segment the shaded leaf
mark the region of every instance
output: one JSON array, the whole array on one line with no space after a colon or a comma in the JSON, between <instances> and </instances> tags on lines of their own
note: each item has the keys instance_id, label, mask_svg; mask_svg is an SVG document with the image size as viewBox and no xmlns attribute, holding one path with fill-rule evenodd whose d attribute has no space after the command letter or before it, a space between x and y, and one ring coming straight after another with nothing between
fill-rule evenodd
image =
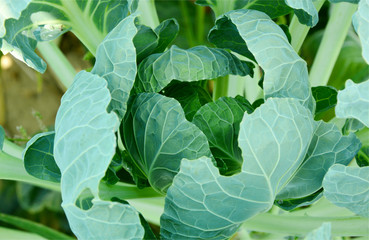
<instances>
[{"instance_id":1,"label":"shaded leaf","mask_svg":"<svg viewBox=\"0 0 369 240\"><path fill-rule=\"evenodd\" d=\"M280 199L275 201L275 205L276 205L284 210L289 211L294 209L297 208L310 205L320 199L323 195L323 188L321 188L321 189L314 193L308 196L300 198L288 199L280 200Z\"/></svg>"},{"instance_id":2,"label":"shaded leaf","mask_svg":"<svg viewBox=\"0 0 369 240\"><path fill-rule=\"evenodd\" d=\"M337 100L337 91L335 88L328 86L319 86L317 87L312 87L312 94L316 102L316 108L315 115L317 115L328 110L336 106Z\"/></svg>"},{"instance_id":3,"label":"shaded leaf","mask_svg":"<svg viewBox=\"0 0 369 240\"><path fill-rule=\"evenodd\" d=\"M177 36L179 31L179 26L177 21L175 18L171 18L164 21L160 23L161 24L154 29L155 33L159 36L159 41L157 46L153 53L157 53L162 52L172 43Z\"/></svg>"},{"instance_id":4,"label":"shaded leaf","mask_svg":"<svg viewBox=\"0 0 369 240\"><path fill-rule=\"evenodd\" d=\"M133 42L136 49L136 51L137 57L136 55L137 62L141 62L144 58L148 56L157 48L159 39L158 36L151 28L144 25L137 25L137 33L133 39Z\"/></svg>"},{"instance_id":5,"label":"shaded leaf","mask_svg":"<svg viewBox=\"0 0 369 240\"><path fill-rule=\"evenodd\" d=\"M356 161L360 168L361 167L369 166L369 146L363 146L359 151L355 157L356 157Z\"/></svg>"}]
</instances>

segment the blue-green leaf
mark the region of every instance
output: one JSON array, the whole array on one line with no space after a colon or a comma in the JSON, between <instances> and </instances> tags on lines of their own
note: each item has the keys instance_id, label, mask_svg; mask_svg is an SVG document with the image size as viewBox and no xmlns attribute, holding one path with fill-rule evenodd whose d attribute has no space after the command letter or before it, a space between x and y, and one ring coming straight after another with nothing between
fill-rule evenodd
<instances>
[{"instance_id":1,"label":"blue-green leaf","mask_svg":"<svg viewBox=\"0 0 369 240\"><path fill-rule=\"evenodd\" d=\"M43 73L46 68L46 64L34 51L38 41L48 41L54 39L70 29L87 47L95 55L96 49L108 32L109 32L124 18L128 15L129 11L134 10L132 5L136 5L135 1L129 0L118 1L112 0L95 0L77 1L63 0L57 1L55 0L51 1L41 0L39 1L32 1L22 13L19 19L10 18L5 20L4 24L6 33L0 40L0 48L4 54L9 52L14 56L39 72ZM21 2L17 0L11 2L12 6L16 2Z\"/></svg>"},{"instance_id":2,"label":"blue-green leaf","mask_svg":"<svg viewBox=\"0 0 369 240\"><path fill-rule=\"evenodd\" d=\"M131 206L115 202L104 201L100 199L98 186L106 171L114 155L116 147L116 139L115 134L119 125L119 120L114 112L108 113L106 109L111 101L111 97L105 80L97 75L83 71L76 75L74 82L70 89L66 92L61 101L61 105L58 111L55 124L55 136L54 157L62 173L61 184L61 190L63 201L62 206L67 216L71 229L79 239L142 239L144 232L137 211ZM93 197L91 208L83 210L76 203L80 195L87 190L90 191Z\"/></svg>"},{"instance_id":3,"label":"blue-green leaf","mask_svg":"<svg viewBox=\"0 0 369 240\"><path fill-rule=\"evenodd\" d=\"M154 51L154 53L162 52L171 44L178 34L179 30L179 26L177 21L175 18L171 18L164 21L160 23L160 25L155 28L155 32L159 37L158 45Z\"/></svg>"},{"instance_id":4,"label":"blue-green leaf","mask_svg":"<svg viewBox=\"0 0 369 240\"><path fill-rule=\"evenodd\" d=\"M338 92L337 101L337 105L335 109L336 115L339 118L354 118L360 121L369 128L369 80L358 84L356 84L350 80L346 80L345 89Z\"/></svg>"},{"instance_id":5,"label":"blue-green leaf","mask_svg":"<svg viewBox=\"0 0 369 240\"><path fill-rule=\"evenodd\" d=\"M28 141L26 146L23 152L23 159L25 168L28 173L33 176L44 180L56 182L60 182L61 173L55 161L53 154L54 142L55 132L53 131L51 132L41 133L36 135L30 140Z\"/></svg>"},{"instance_id":6,"label":"blue-green leaf","mask_svg":"<svg viewBox=\"0 0 369 240\"><path fill-rule=\"evenodd\" d=\"M324 195L327 199L336 205L340 207L344 207L359 215L366 217L369 217L369 167L364 167L360 168L356 167L347 167L343 165L336 164L331 167L328 171L323 181Z\"/></svg>"},{"instance_id":7,"label":"blue-green leaf","mask_svg":"<svg viewBox=\"0 0 369 240\"><path fill-rule=\"evenodd\" d=\"M132 42L137 30L134 24L135 15L131 15L123 20L110 32L99 46L97 50L95 65L91 72L100 76L108 82L108 87L111 93L112 98L108 110L114 110L118 115L119 119L122 119L126 111L128 98L134 82L137 70L136 61L136 51L133 42Z\"/></svg>"},{"instance_id":8,"label":"blue-green leaf","mask_svg":"<svg viewBox=\"0 0 369 240\"><path fill-rule=\"evenodd\" d=\"M344 2L353 3L358 3L361 1L359 0L329 0L329 2L334 3Z\"/></svg>"},{"instance_id":9,"label":"blue-green leaf","mask_svg":"<svg viewBox=\"0 0 369 240\"><path fill-rule=\"evenodd\" d=\"M3 144L5 139L5 132L2 126L0 124L0 152L3 148Z\"/></svg>"},{"instance_id":10,"label":"blue-green leaf","mask_svg":"<svg viewBox=\"0 0 369 240\"><path fill-rule=\"evenodd\" d=\"M30 2L32 0L15 0L17 1L11 0L0 0L0 6L2 6L0 10L0 38L1 38L5 35L6 31L6 29L4 25L6 19L12 18L14 19L18 19L21 14L21 13L27 6Z\"/></svg>"},{"instance_id":11,"label":"blue-green leaf","mask_svg":"<svg viewBox=\"0 0 369 240\"><path fill-rule=\"evenodd\" d=\"M368 15L369 9L369 0L360 0L359 4L358 5L358 9L356 13L354 14L353 19L353 25L360 39L362 46L362 54L367 63L369 64L369 30L368 26L369 20L369 13Z\"/></svg>"},{"instance_id":12,"label":"blue-green leaf","mask_svg":"<svg viewBox=\"0 0 369 240\"><path fill-rule=\"evenodd\" d=\"M318 228L307 234L307 236L303 239L306 240L331 240L331 223L329 222L325 222Z\"/></svg>"},{"instance_id":13,"label":"blue-green leaf","mask_svg":"<svg viewBox=\"0 0 369 240\"><path fill-rule=\"evenodd\" d=\"M315 104L309 84L306 62L298 56L289 43L287 38L282 30L264 13L252 10L234 10L220 17L216 22L229 20L235 25L240 35L247 45L248 48L264 71L265 72L263 85L264 89L265 98L273 97L290 98L295 98L301 100L304 105L314 112L315 108ZM210 33L217 30L216 26Z\"/></svg>"},{"instance_id":14,"label":"blue-green leaf","mask_svg":"<svg viewBox=\"0 0 369 240\"><path fill-rule=\"evenodd\" d=\"M317 24L318 20L318 13L313 3L313 0L285 0L285 2L289 7L293 8L295 13L298 18L299 22L311 27L313 27Z\"/></svg>"},{"instance_id":15,"label":"blue-green leaf","mask_svg":"<svg viewBox=\"0 0 369 240\"><path fill-rule=\"evenodd\" d=\"M161 218L161 232L164 239L173 239L187 237L198 239L215 239L229 238L237 229L240 223L257 214L269 210L273 204L275 197L302 162L314 131L314 123L312 114L295 99L270 98L249 116L246 112L240 126L239 143L244 161L241 173L228 177L220 175L218 170L206 156L194 161L182 160L180 172L175 176L172 186L168 189L164 213Z\"/></svg>"},{"instance_id":16,"label":"blue-green leaf","mask_svg":"<svg viewBox=\"0 0 369 240\"><path fill-rule=\"evenodd\" d=\"M153 188L162 193L165 193L172 182L173 178L179 170L181 160L184 158L191 159L196 159L202 156L211 156L209 146L205 135L193 124L186 120L184 113L179 103L174 99L166 97L156 93L141 93L130 102L130 109L127 113L121 128L125 146L135 162L137 166L145 175Z\"/></svg>"},{"instance_id":17,"label":"blue-green leaf","mask_svg":"<svg viewBox=\"0 0 369 240\"><path fill-rule=\"evenodd\" d=\"M230 74L244 76L253 74L252 68L254 67L252 63L239 60L236 56L222 49L210 48L203 46L199 46L186 50L180 48L176 46L172 46L170 49L163 53L153 54L146 58L138 67L138 76L135 83L135 92L159 92L173 80L188 82L203 80L212 79Z\"/></svg>"},{"instance_id":18,"label":"blue-green leaf","mask_svg":"<svg viewBox=\"0 0 369 240\"><path fill-rule=\"evenodd\" d=\"M278 195L276 199L293 199L306 197L319 190L322 186L322 182L325 175L328 170L332 165L337 163L345 165L351 162L351 161L359 150L361 146L360 140L352 133L347 136L343 136L338 128L332 123L326 123L322 121L319 121L315 131L306 156L304 161L294 176Z\"/></svg>"}]
</instances>

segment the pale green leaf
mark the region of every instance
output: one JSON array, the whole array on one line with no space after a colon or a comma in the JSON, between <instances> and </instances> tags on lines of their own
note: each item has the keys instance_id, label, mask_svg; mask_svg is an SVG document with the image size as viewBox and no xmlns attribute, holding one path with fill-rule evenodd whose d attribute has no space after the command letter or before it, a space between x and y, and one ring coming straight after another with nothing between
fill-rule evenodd
<instances>
[{"instance_id":1,"label":"pale green leaf","mask_svg":"<svg viewBox=\"0 0 369 240\"><path fill-rule=\"evenodd\" d=\"M231 74L236 75L244 76L253 74L252 68L254 67L252 63L239 60L236 56L222 49L210 48L203 46L199 46L186 50L180 48L176 46L172 46L171 48L163 53L153 54L146 58L138 67L138 76L135 83L135 92L159 92L173 80L188 82L211 79Z\"/></svg>"},{"instance_id":2,"label":"pale green leaf","mask_svg":"<svg viewBox=\"0 0 369 240\"><path fill-rule=\"evenodd\" d=\"M325 222L318 228L307 234L307 236L303 239L306 240L331 240L331 223L329 222Z\"/></svg>"},{"instance_id":3,"label":"pale green leaf","mask_svg":"<svg viewBox=\"0 0 369 240\"><path fill-rule=\"evenodd\" d=\"M67 216L71 229L79 239L141 239L144 234L137 211L131 206L115 202L102 201L99 197L99 184L105 173L115 153L116 145L115 133L118 128L119 122L118 118L114 112L108 113L106 109L111 100L110 92L107 87L107 83L102 77L83 71L76 75L74 82L70 89L66 92L61 101L61 105L58 111L55 124L55 134L54 157L62 173L61 184L61 190L63 201L62 206ZM78 198L86 189L93 194L92 207L84 210L75 205Z\"/></svg>"},{"instance_id":4,"label":"pale green leaf","mask_svg":"<svg viewBox=\"0 0 369 240\"><path fill-rule=\"evenodd\" d=\"M108 32L110 32L121 20L127 16L134 2L130 0L117 1L113 0L97 0L75 1L66 0L52 1L41 0L39 1L32 1L22 13L19 19L10 18L6 20L4 24L6 33L0 41L0 48L4 54L9 52L14 56L39 72L43 73L46 68L46 64L34 51L38 41L48 41L54 39L66 31L71 30L87 47L95 55L96 49ZM9 7L18 1L5 1L10 3L3 6Z\"/></svg>"},{"instance_id":5,"label":"pale green leaf","mask_svg":"<svg viewBox=\"0 0 369 240\"><path fill-rule=\"evenodd\" d=\"M24 231L11 229L10 228L0 227L0 235L5 238L11 240L47 240L47 238L42 237L39 235L33 233L29 233Z\"/></svg>"},{"instance_id":6,"label":"pale green leaf","mask_svg":"<svg viewBox=\"0 0 369 240\"><path fill-rule=\"evenodd\" d=\"M30 2L32 0L15 0L17 1L11 0L0 0L0 7L1 5L0 12L0 38L1 38L5 35L6 31L4 24L6 19L12 18L14 19L18 19L21 14L21 13L27 6Z\"/></svg>"},{"instance_id":7,"label":"pale green leaf","mask_svg":"<svg viewBox=\"0 0 369 240\"><path fill-rule=\"evenodd\" d=\"M53 130L52 132L40 133L36 135L30 140L28 141L26 146L23 152L23 159L25 168L28 173L33 176L44 180L56 182L60 182L61 173L58 167L55 162L53 154L54 142L55 133Z\"/></svg>"},{"instance_id":8,"label":"pale green leaf","mask_svg":"<svg viewBox=\"0 0 369 240\"><path fill-rule=\"evenodd\" d=\"M289 43L287 38L282 30L264 13L252 10L237 10L225 14L216 20L223 22L228 20L232 22L237 29L240 35L247 45L248 49L253 55L260 66L265 72L263 85L264 89L265 98L273 97L290 98L295 98L301 100L304 105L314 112L315 108L315 103L311 91L308 79L308 74L306 62L298 56ZM211 31L209 35L218 30L216 25Z\"/></svg>"},{"instance_id":9,"label":"pale green leaf","mask_svg":"<svg viewBox=\"0 0 369 240\"><path fill-rule=\"evenodd\" d=\"M293 8L295 13L298 18L299 22L314 28L318 21L318 13L313 3L313 0L285 0L285 2L289 7Z\"/></svg>"},{"instance_id":10,"label":"pale green leaf","mask_svg":"<svg viewBox=\"0 0 369 240\"><path fill-rule=\"evenodd\" d=\"M252 216L268 210L273 204L276 194L280 191L302 162L307 150L314 131L314 123L311 112L294 99L271 98L249 115L246 112L240 125L239 146L242 151L242 156L244 160L241 173L228 177L220 175L218 170L206 156L194 161L182 160L180 172L175 177L172 186L168 189L164 213L161 218L161 232L164 239L173 239L187 237L198 239L219 239L228 238L233 235L241 223Z\"/></svg>"},{"instance_id":11,"label":"pale green leaf","mask_svg":"<svg viewBox=\"0 0 369 240\"><path fill-rule=\"evenodd\" d=\"M369 22L369 13L368 15L369 9L369 0L360 0L359 4L358 5L358 9L356 13L354 14L353 19L353 25L360 39L362 46L362 54L367 63L369 64L369 26L368 28Z\"/></svg>"},{"instance_id":12,"label":"pale green leaf","mask_svg":"<svg viewBox=\"0 0 369 240\"><path fill-rule=\"evenodd\" d=\"M350 80L346 80L345 89L338 92L337 101L337 105L335 109L337 119L338 118L354 118L360 121L369 128L369 80L358 84L356 84Z\"/></svg>"},{"instance_id":13,"label":"pale green leaf","mask_svg":"<svg viewBox=\"0 0 369 240\"><path fill-rule=\"evenodd\" d=\"M122 119L126 111L129 94L133 86L137 71L136 60L136 51L133 42L132 42L137 30L134 24L135 15L131 15L124 19L110 32L99 46L97 50L95 65L91 72L98 75L103 78L108 82L108 87L111 93L112 100L111 101L108 110L114 110L118 115L119 119Z\"/></svg>"},{"instance_id":14,"label":"pale green leaf","mask_svg":"<svg viewBox=\"0 0 369 240\"><path fill-rule=\"evenodd\" d=\"M315 131L306 156L304 162L291 180L282 190L278 195L276 199L293 199L306 197L318 191L322 186L322 182L325 175L328 170L332 165L337 163L345 165L351 162L351 161L359 150L361 146L360 140L352 133L347 136L343 136L337 126L332 123L326 123L322 121L319 121Z\"/></svg>"},{"instance_id":15,"label":"pale green leaf","mask_svg":"<svg viewBox=\"0 0 369 240\"><path fill-rule=\"evenodd\" d=\"M336 164L331 167L328 171L323 180L324 196L330 201L336 205L340 207L344 207L359 215L366 217L369 217L369 166L360 168L356 167L347 167L343 165Z\"/></svg>"},{"instance_id":16,"label":"pale green leaf","mask_svg":"<svg viewBox=\"0 0 369 240\"><path fill-rule=\"evenodd\" d=\"M179 170L180 163L183 158L192 159L196 159L202 156L211 156L210 149L205 135L193 124L186 120L185 116L180 104L174 99L166 97L156 93L141 93L130 102L130 108L125 117L121 129L121 136L124 136L124 143L127 150L130 154L138 167L145 175L153 188L162 193L165 193L172 182L173 178Z\"/></svg>"}]
</instances>

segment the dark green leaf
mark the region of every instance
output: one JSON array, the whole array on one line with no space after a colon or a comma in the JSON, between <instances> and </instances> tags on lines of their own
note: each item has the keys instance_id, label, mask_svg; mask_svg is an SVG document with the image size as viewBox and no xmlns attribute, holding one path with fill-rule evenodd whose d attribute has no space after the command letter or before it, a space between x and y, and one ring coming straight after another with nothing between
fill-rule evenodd
<instances>
[{"instance_id":1,"label":"dark green leaf","mask_svg":"<svg viewBox=\"0 0 369 240\"><path fill-rule=\"evenodd\" d=\"M159 26L155 28L155 32L159 37L159 41L157 46L153 53L157 53L162 52L171 44L178 34L179 30L179 26L177 20L174 18L170 19L168 19L162 22Z\"/></svg>"},{"instance_id":2,"label":"dark green leaf","mask_svg":"<svg viewBox=\"0 0 369 240\"><path fill-rule=\"evenodd\" d=\"M144 172L140 169L132 158L129 154L127 150L126 150L122 152L123 165L124 169L132 176L133 180L139 189L140 188L149 187L150 185L146 176Z\"/></svg>"},{"instance_id":3,"label":"dark green leaf","mask_svg":"<svg viewBox=\"0 0 369 240\"><path fill-rule=\"evenodd\" d=\"M127 150L133 158L133 162L142 172L147 178L153 188L159 192L164 194L172 182L173 177L177 174L182 159L196 159L201 156L211 156L211 154L206 137L196 126L185 119L185 115L179 103L174 99L166 97L156 93L142 93L135 97L129 104L130 107L121 126L121 134L124 138L124 144Z\"/></svg>"},{"instance_id":4,"label":"dark green leaf","mask_svg":"<svg viewBox=\"0 0 369 240\"><path fill-rule=\"evenodd\" d=\"M363 146L359 151L355 157L356 159L357 164L361 167L369 166L369 146Z\"/></svg>"},{"instance_id":5,"label":"dark green leaf","mask_svg":"<svg viewBox=\"0 0 369 240\"><path fill-rule=\"evenodd\" d=\"M209 103L200 108L200 109L195 115L192 122L206 135L213 155L217 161L219 166L226 165L226 168L219 168L221 169L220 173L224 175L231 175L240 172L243 161L241 150L238 143L238 139L240 124L245 112L251 113L254 110L249 102L244 98L240 96L235 98L225 97L220 98L214 102Z\"/></svg>"},{"instance_id":6,"label":"dark green leaf","mask_svg":"<svg viewBox=\"0 0 369 240\"><path fill-rule=\"evenodd\" d=\"M136 25L137 31L137 32L133 39L133 42L136 49L136 58L138 63L151 54L158 47L158 43L159 41L158 36L151 28L144 25Z\"/></svg>"},{"instance_id":7,"label":"dark green leaf","mask_svg":"<svg viewBox=\"0 0 369 240\"><path fill-rule=\"evenodd\" d=\"M184 82L190 82L202 80L212 79L230 74L244 76L249 75L253 75L253 64L249 62L239 60L236 56L222 49L210 48L203 46L199 46L186 50L179 48L174 45L170 49L163 53L159 53L151 55L142 61L138 68L138 75L135 82L134 91L138 93L141 92L158 92L168 85L172 80L176 80Z\"/></svg>"},{"instance_id":8,"label":"dark green leaf","mask_svg":"<svg viewBox=\"0 0 369 240\"><path fill-rule=\"evenodd\" d=\"M61 175L60 170L57 165L54 158L53 153L55 132L47 132L45 133L41 133L36 135L28 142L26 147L23 153L24 165L27 172L31 175L40 179L50 181L56 182L60 182Z\"/></svg>"},{"instance_id":9,"label":"dark green leaf","mask_svg":"<svg viewBox=\"0 0 369 240\"><path fill-rule=\"evenodd\" d=\"M283 31L285 34L287 38L289 43L291 43L291 35L289 31L289 27L287 25L283 24L279 24L279 26Z\"/></svg>"},{"instance_id":10,"label":"dark green leaf","mask_svg":"<svg viewBox=\"0 0 369 240\"><path fill-rule=\"evenodd\" d=\"M192 121L193 117L200 107L207 103L212 102L212 99L208 92L203 88L201 86L190 83L184 82L174 82L162 90L165 96L175 98L181 105L185 113L187 120Z\"/></svg>"},{"instance_id":11,"label":"dark green leaf","mask_svg":"<svg viewBox=\"0 0 369 240\"><path fill-rule=\"evenodd\" d=\"M299 207L306 206L311 204L315 202L320 199L323 195L323 187L316 192L308 196L302 198L290 199L280 200L276 200L274 204L283 209L287 211L289 211Z\"/></svg>"},{"instance_id":12,"label":"dark green leaf","mask_svg":"<svg viewBox=\"0 0 369 240\"><path fill-rule=\"evenodd\" d=\"M316 110L315 115L317 115L328 110L336 105L337 101L337 91L335 88L328 86L320 86L316 87L312 87L312 93L314 98L316 102Z\"/></svg>"},{"instance_id":13,"label":"dark green leaf","mask_svg":"<svg viewBox=\"0 0 369 240\"><path fill-rule=\"evenodd\" d=\"M365 127L365 125L363 123L356 119L352 118L347 118L344 125L342 128L342 133L345 135L347 135L352 132L354 133L358 131L359 131Z\"/></svg>"},{"instance_id":14,"label":"dark green leaf","mask_svg":"<svg viewBox=\"0 0 369 240\"><path fill-rule=\"evenodd\" d=\"M262 97L261 99L259 99L255 100L252 104L252 107L255 109L262 105L265 101Z\"/></svg>"}]
</instances>

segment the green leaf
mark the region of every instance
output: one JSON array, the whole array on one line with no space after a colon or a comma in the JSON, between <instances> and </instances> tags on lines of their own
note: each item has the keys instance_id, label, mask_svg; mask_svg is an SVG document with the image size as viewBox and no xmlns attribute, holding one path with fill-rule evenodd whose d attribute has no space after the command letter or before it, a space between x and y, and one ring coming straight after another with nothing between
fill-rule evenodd
<instances>
[{"instance_id":1,"label":"green leaf","mask_svg":"<svg viewBox=\"0 0 369 240\"><path fill-rule=\"evenodd\" d=\"M159 40L158 45L154 51L153 53L157 53L162 52L172 43L177 36L179 31L179 26L177 21L175 18L171 18L164 21L160 23L161 24L154 29L155 33L159 36Z\"/></svg>"},{"instance_id":2,"label":"green leaf","mask_svg":"<svg viewBox=\"0 0 369 240\"><path fill-rule=\"evenodd\" d=\"M336 114L337 118L354 118L360 121L369 128L369 80L359 84L356 84L350 80L347 80L344 90L338 92L337 101L337 105L335 109Z\"/></svg>"},{"instance_id":3,"label":"green leaf","mask_svg":"<svg viewBox=\"0 0 369 240\"><path fill-rule=\"evenodd\" d=\"M208 92L202 87L191 83L185 82L176 82L170 85L163 89L163 94L168 97L176 99L181 105L185 113L187 120L192 121L194 115L201 107L207 103L212 102L212 99Z\"/></svg>"},{"instance_id":4,"label":"green leaf","mask_svg":"<svg viewBox=\"0 0 369 240\"><path fill-rule=\"evenodd\" d=\"M334 164L328 171L323 181L324 195L327 199L336 205L340 207L344 207L357 214L365 217L369 217L369 203L368 199L369 193L369 167L364 167L360 168L356 167L348 167L338 164Z\"/></svg>"},{"instance_id":5,"label":"green leaf","mask_svg":"<svg viewBox=\"0 0 369 240\"><path fill-rule=\"evenodd\" d=\"M130 16L121 21L107 36L97 49L96 60L94 67L91 72L98 75L103 78L108 82L108 87L111 93L112 100L109 105L108 111L115 111L118 115L119 119L122 119L125 114L127 107L127 103L131 89L132 89L137 70L136 61L136 53L134 45L132 41L137 31L134 23L135 15L130 15Z\"/></svg>"},{"instance_id":6,"label":"green leaf","mask_svg":"<svg viewBox=\"0 0 369 240\"><path fill-rule=\"evenodd\" d=\"M4 24L6 33L0 41L0 47L4 54L9 52L15 57L24 62L29 66L42 73L46 70L46 64L34 51L38 41L47 41L52 40L59 36L68 30L70 30L82 41L93 54L95 55L96 49L108 32L110 32L121 20L127 16L132 7L133 1L129 0L118 1L112 0L94 0L80 1L61 0L57 1L32 1L22 13L19 19L10 18L6 20Z\"/></svg>"},{"instance_id":7,"label":"green leaf","mask_svg":"<svg viewBox=\"0 0 369 240\"><path fill-rule=\"evenodd\" d=\"M20 18L21 13L27 6L31 1L32 0L16 0L18 1L10 0L0 0L0 4L2 7L0 10L0 38L1 38L5 35L6 31L4 24L6 20L11 18L16 19Z\"/></svg>"},{"instance_id":8,"label":"green leaf","mask_svg":"<svg viewBox=\"0 0 369 240\"><path fill-rule=\"evenodd\" d=\"M115 153L116 145L115 133L119 125L119 120L115 113L107 113L107 108L111 100L110 92L107 87L107 83L102 77L83 71L77 74L72 85L63 97L56 117L54 155L56 161L62 174L61 183L61 190L63 201L62 206L65 212L72 230L78 239L97 239L108 238L141 239L144 234L137 211L133 207L119 203L101 200L99 196L99 184L105 173ZM87 190L93 194L92 207L87 210L80 209L76 202L79 196Z\"/></svg>"},{"instance_id":9,"label":"green leaf","mask_svg":"<svg viewBox=\"0 0 369 240\"><path fill-rule=\"evenodd\" d=\"M323 240L330 240L332 239L331 235L331 223L329 222L325 222L318 228L307 234L307 236L303 239L306 240L318 240L316 239Z\"/></svg>"},{"instance_id":10,"label":"green leaf","mask_svg":"<svg viewBox=\"0 0 369 240\"><path fill-rule=\"evenodd\" d=\"M363 146L359 151L355 157L356 159L357 164L361 167L369 166L369 146Z\"/></svg>"},{"instance_id":11,"label":"green leaf","mask_svg":"<svg viewBox=\"0 0 369 240\"><path fill-rule=\"evenodd\" d=\"M342 128L342 132L345 136L346 135L352 132L353 133L355 133L359 131L365 127L365 125L363 124L358 120L351 118L347 119L346 120L344 126Z\"/></svg>"},{"instance_id":12,"label":"green leaf","mask_svg":"<svg viewBox=\"0 0 369 240\"><path fill-rule=\"evenodd\" d=\"M337 100L337 91L335 88L328 86L319 86L317 87L312 87L312 94L316 102L316 108L315 115L317 115L326 111L336 106Z\"/></svg>"},{"instance_id":13,"label":"green leaf","mask_svg":"<svg viewBox=\"0 0 369 240\"><path fill-rule=\"evenodd\" d=\"M351 3L358 3L361 1L359 0L329 0L329 2L334 3L346 2Z\"/></svg>"},{"instance_id":14,"label":"green leaf","mask_svg":"<svg viewBox=\"0 0 369 240\"><path fill-rule=\"evenodd\" d=\"M323 188L321 188L321 189L314 193L310 195L305 197L292 199L276 200L274 204L283 209L284 210L289 211L294 209L297 208L310 205L320 199L323 195Z\"/></svg>"},{"instance_id":15,"label":"green leaf","mask_svg":"<svg viewBox=\"0 0 369 240\"><path fill-rule=\"evenodd\" d=\"M244 160L241 173L229 177L221 176L208 157L203 157L194 161L182 160L180 172L175 176L172 186L168 189L164 213L161 217L161 234L164 239L173 239L187 237L198 239L219 239L228 238L233 235L243 221L255 215L269 210L273 204L276 195L287 182L302 162L314 131L314 123L310 111L304 107L295 99L270 98L250 115L246 113L240 125L239 146L242 151L242 156Z\"/></svg>"},{"instance_id":16,"label":"green leaf","mask_svg":"<svg viewBox=\"0 0 369 240\"><path fill-rule=\"evenodd\" d=\"M144 25L137 25L137 34L134 36L133 41L134 45L136 49L137 58L137 62L141 62L142 60L148 56L157 48L159 39L157 33L154 32L151 28Z\"/></svg>"},{"instance_id":17,"label":"green leaf","mask_svg":"<svg viewBox=\"0 0 369 240\"><path fill-rule=\"evenodd\" d=\"M7 223L12 225L30 232L38 234L38 235L46 238L47 239L69 239L71 240L75 238L73 238L60 232L58 232L50 228L29 220L18 217L12 216L2 213L0 213L0 221Z\"/></svg>"},{"instance_id":18,"label":"green leaf","mask_svg":"<svg viewBox=\"0 0 369 240\"><path fill-rule=\"evenodd\" d=\"M236 56L222 49L209 48L204 46L199 46L186 50L177 47L177 46L173 46L165 52L151 55L145 59L138 67L138 76L135 83L135 92L159 92L173 80L188 82L203 80L212 79L230 74L244 76L253 74L252 68L254 67L252 63L239 60Z\"/></svg>"},{"instance_id":19,"label":"green leaf","mask_svg":"<svg viewBox=\"0 0 369 240\"><path fill-rule=\"evenodd\" d=\"M140 190L141 189L147 187L151 186L150 185L146 176L145 173L142 172L140 168L136 167L136 163L135 162L129 154L127 150L124 150L122 154L123 166L126 171L130 174L134 182Z\"/></svg>"},{"instance_id":20,"label":"green leaf","mask_svg":"<svg viewBox=\"0 0 369 240\"><path fill-rule=\"evenodd\" d=\"M287 38L282 30L264 13L252 10L237 10L225 14L216 21L231 21L237 29L240 35L247 45L248 49L252 52L257 62L265 72L263 85L264 89L265 98L273 97L290 98L296 98L302 101L303 105L307 107L314 113L315 105L309 84L306 62L298 56L289 43ZM211 30L210 35L217 30L217 26Z\"/></svg>"},{"instance_id":21,"label":"green leaf","mask_svg":"<svg viewBox=\"0 0 369 240\"><path fill-rule=\"evenodd\" d=\"M123 123L121 127L121 134L124 138L124 145L132 157L136 166L147 178L153 188L159 192L165 194L173 179L179 170L180 163L183 158L192 159L196 159L202 156L211 156L209 146L205 135L193 124L186 120L184 113L179 103L174 99L170 98L154 93L142 93L130 101L130 108L126 115Z\"/></svg>"},{"instance_id":22,"label":"green leaf","mask_svg":"<svg viewBox=\"0 0 369 240\"><path fill-rule=\"evenodd\" d=\"M368 27L369 17L368 13L369 9L369 0L360 0L358 4L358 9L354 15L353 18L353 25L360 39L362 46L362 54L367 63L369 64L369 31ZM357 2L357 0L352 1Z\"/></svg>"},{"instance_id":23,"label":"green leaf","mask_svg":"<svg viewBox=\"0 0 369 240\"><path fill-rule=\"evenodd\" d=\"M195 115L192 122L206 135L213 155L220 165L219 160L226 165L225 171L220 173L224 175L231 175L240 172L243 161L241 150L238 143L238 138L240 127L240 123L245 112L251 113L254 110L249 102L245 98L238 96L237 98L223 97L214 102L209 103L200 108L200 109Z\"/></svg>"},{"instance_id":24,"label":"green leaf","mask_svg":"<svg viewBox=\"0 0 369 240\"><path fill-rule=\"evenodd\" d=\"M318 13L313 3L313 0L285 0L285 3L290 7L294 9L294 12L298 19L300 23L304 24L310 27L313 27L317 24L318 20Z\"/></svg>"},{"instance_id":25,"label":"green leaf","mask_svg":"<svg viewBox=\"0 0 369 240\"><path fill-rule=\"evenodd\" d=\"M322 182L325 175L328 170L332 165L337 163L345 165L351 162L351 161L359 150L361 146L360 140L352 133L347 136L343 136L337 126L332 123L326 123L322 121L319 121L315 131L306 156L303 163L290 181L282 190L278 195L276 199L293 199L306 197L319 190L322 186Z\"/></svg>"},{"instance_id":26,"label":"green leaf","mask_svg":"<svg viewBox=\"0 0 369 240\"><path fill-rule=\"evenodd\" d=\"M0 150L1 152L3 148L3 144L5 139L5 132L2 126L0 124Z\"/></svg>"},{"instance_id":27,"label":"green leaf","mask_svg":"<svg viewBox=\"0 0 369 240\"><path fill-rule=\"evenodd\" d=\"M57 165L54 158L53 153L55 132L53 130L52 132L40 133L36 135L30 140L28 141L26 146L23 152L23 156L24 166L27 172L31 175L37 178L44 180L55 182L60 182L61 175L60 170Z\"/></svg>"}]
</instances>

